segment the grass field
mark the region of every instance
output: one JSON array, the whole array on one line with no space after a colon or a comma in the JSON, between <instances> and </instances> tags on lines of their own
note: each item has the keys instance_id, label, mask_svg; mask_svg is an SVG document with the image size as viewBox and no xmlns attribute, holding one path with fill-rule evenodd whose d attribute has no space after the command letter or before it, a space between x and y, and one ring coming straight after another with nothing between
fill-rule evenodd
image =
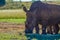
<instances>
[{"instance_id":1,"label":"grass field","mask_svg":"<svg viewBox=\"0 0 60 40\"><path fill-rule=\"evenodd\" d=\"M25 13L22 9L18 9L16 10L0 10L0 40L26 40L26 37L23 35L19 35L19 32L21 32L22 28L23 25L22 26L19 24L23 24L24 24L26 16L25 17ZM7 23L7 24L6 25L6 23ZM22 39L22 37L23 37L23 38Z\"/></svg>"},{"instance_id":2,"label":"grass field","mask_svg":"<svg viewBox=\"0 0 60 40\"><path fill-rule=\"evenodd\" d=\"M25 36L23 34L22 36L22 32L25 30L23 28L25 27L21 24L24 24L25 20L26 19L0 19L0 40L27 40ZM22 25L22 26L21 27L21 25ZM23 38L22 39L22 37L23 37Z\"/></svg>"},{"instance_id":3,"label":"grass field","mask_svg":"<svg viewBox=\"0 0 60 40\"><path fill-rule=\"evenodd\" d=\"M19 18L19 19L23 18L21 19L26 18L25 12L21 9L17 9L15 10L0 10L0 19L3 18L4 19L8 18L6 19L13 18L17 18L15 19Z\"/></svg>"},{"instance_id":4,"label":"grass field","mask_svg":"<svg viewBox=\"0 0 60 40\"><path fill-rule=\"evenodd\" d=\"M0 22L4 22L13 23L20 24L24 24L26 19L0 19Z\"/></svg>"},{"instance_id":5,"label":"grass field","mask_svg":"<svg viewBox=\"0 0 60 40\"><path fill-rule=\"evenodd\" d=\"M16 33L11 33L13 34L7 33L0 33L0 40L27 40L25 36L24 35L20 35Z\"/></svg>"}]
</instances>

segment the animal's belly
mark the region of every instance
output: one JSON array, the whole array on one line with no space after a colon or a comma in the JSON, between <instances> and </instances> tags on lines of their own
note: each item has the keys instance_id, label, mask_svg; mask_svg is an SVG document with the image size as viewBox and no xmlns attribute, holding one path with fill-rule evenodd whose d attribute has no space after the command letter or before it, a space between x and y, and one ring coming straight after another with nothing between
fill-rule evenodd
<instances>
[{"instance_id":1,"label":"animal's belly","mask_svg":"<svg viewBox=\"0 0 60 40\"><path fill-rule=\"evenodd\" d=\"M49 25L60 24L60 18L51 19L53 18L46 20L48 26ZM41 19L37 22L42 25L43 23L42 22L43 20L46 21L43 19Z\"/></svg>"}]
</instances>

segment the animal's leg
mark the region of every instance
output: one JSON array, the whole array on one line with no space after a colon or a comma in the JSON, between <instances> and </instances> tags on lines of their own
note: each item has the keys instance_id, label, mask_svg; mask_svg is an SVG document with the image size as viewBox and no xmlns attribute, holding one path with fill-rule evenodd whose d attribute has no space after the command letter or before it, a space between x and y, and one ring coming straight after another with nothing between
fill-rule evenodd
<instances>
[{"instance_id":1,"label":"animal's leg","mask_svg":"<svg viewBox=\"0 0 60 40\"><path fill-rule=\"evenodd\" d=\"M42 28L42 34L46 34L46 25L43 25Z\"/></svg>"},{"instance_id":2,"label":"animal's leg","mask_svg":"<svg viewBox=\"0 0 60 40\"><path fill-rule=\"evenodd\" d=\"M36 32L37 33L39 34L39 28L38 23L36 27L35 26Z\"/></svg>"},{"instance_id":3,"label":"animal's leg","mask_svg":"<svg viewBox=\"0 0 60 40\"><path fill-rule=\"evenodd\" d=\"M49 34L53 34L52 30L52 26L48 26L50 27L47 27L47 33Z\"/></svg>"},{"instance_id":4,"label":"animal's leg","mask_svg":"<svg viewBox=\"0 0 60 40\"><path fill-rule=\"evenodd\" d=\"M42 24L42 34L46 34L46 33L47 21L43 21Z\"/></svg>"},{"instance_id":5,"label":"animal's leg","mask_svg":"<svg viewBox=\"0 0 60 40\"><path fill-rule=\"evenodd\" d=\"M53 27L54 33L57 34L58 34L59 30L59 28L58 24L55 24Z\"/></svg>"}]
</instances>

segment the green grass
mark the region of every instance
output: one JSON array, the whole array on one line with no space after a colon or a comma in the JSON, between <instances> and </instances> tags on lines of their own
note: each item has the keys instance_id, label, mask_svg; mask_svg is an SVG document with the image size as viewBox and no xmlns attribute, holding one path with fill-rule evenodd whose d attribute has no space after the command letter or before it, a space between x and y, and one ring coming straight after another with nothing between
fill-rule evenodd
<instances>
[{"instance_id":1,"label":"green grass","mask_svg":"<svg viewBox=\"0 0 60 40\"><path fill-rule=\"evenodd\" d=\"M26 16L26 14L22 9L18 9L16 10L0 10L0 22L8 22L13 23L24 24Z\"/></svg>"},{"instance_id":2,"label":"green grass","mask_svg":"<svg viewBox=\"0 0 60 40\"><path fill-rule=\"evenodd\" d=\"M25 20L26 19L0 19L0 22L4 22L15 23L20 24L24 24Z\"/></svg>"},{"instance_id":3,"label":"green grass","mask_svg":"<svg viewBox=\"0 0 60 40\"><path fill-rule=\"evenodd\" d=\"M0 33L0 40L26 40L26 37L24 35L20 35L15 33L16 34L11 33L13 34L5 33Z\"/></svg>"},{"instance_id":4,"label":"green grass","mask_svg":"<svg viewBox=\"0 0 60 40\"><path fill-rule=\"evenodd\" d=\"M0 10L0 19L3 19L1 18L5 19L8 18L6 19L13 18L17 18L15 19L20 18L18 19L26 18L26 17L25 13L26 14L22 9L18 9L14 10L15 9L11 10Z\"/></svg>"}]
</instances>

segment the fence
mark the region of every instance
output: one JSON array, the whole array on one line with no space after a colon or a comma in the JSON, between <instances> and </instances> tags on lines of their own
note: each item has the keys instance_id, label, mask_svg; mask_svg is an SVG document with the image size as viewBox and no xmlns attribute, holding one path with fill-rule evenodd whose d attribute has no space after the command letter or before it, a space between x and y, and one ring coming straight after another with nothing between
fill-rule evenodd
<instances>
[{"instance_id":1,"label":"fence","mask_svg":"<svg viewBox=\"0 0 60 40\"><path fill-rule=\"evenodd\" d=\"M43 35L37 34L26 34L27 38L27 40L32 40L34 38L37 40L60 40L60 34L52 34L54 35L50 34L45 34L47 35L41 34Z\"/></svg>"}]
</instances>

